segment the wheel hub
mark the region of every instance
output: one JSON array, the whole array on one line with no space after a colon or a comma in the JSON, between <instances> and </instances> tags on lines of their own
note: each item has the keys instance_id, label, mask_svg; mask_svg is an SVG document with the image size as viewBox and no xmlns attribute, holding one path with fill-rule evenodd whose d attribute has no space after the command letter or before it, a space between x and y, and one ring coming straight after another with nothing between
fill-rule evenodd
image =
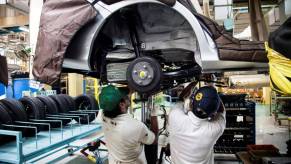
<instances>
[{"instance_id":1,"label":"wheel hub","mask_svg":"<svg viewBox=\"0 0 291 164\"><path fill-rule=\"evenodd\" d=\"M148 72L146 71L140 71L139 73L139 77L144 80L145 78L146 80L147 76Z\"/></svg>"},{"instance_id":2,"label":"wheel hub","mask_svg":"<svg viewBox=\"0 0 291 164\"><path fill-rule=\"evenodd\" d=\"M152 82L154 75L154 71L150 63L146 62L139 62L134 65L132 74L133 80L135 83L141 86L145 86L150 84Z\"/></svg>"}]
</instances>

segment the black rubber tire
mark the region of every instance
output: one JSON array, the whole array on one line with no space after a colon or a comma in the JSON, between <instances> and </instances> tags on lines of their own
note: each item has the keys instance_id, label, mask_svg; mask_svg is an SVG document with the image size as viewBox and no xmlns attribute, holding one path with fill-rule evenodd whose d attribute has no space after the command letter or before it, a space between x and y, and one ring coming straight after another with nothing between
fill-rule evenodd
<instances>
[{"instance_id":1,"label":"black rubber tire","mask_svg":"<svg viewBox=\"0 0 291 164\"><path fill-rule=\"evenodd\" d=\"M64 98L64 97L56 95L50 95L52 96L48 96L53 99L57 106L58 112L61 113L68 113L68 109L69 109L67 101ZM63 124L64 126L71 122L72 121L68 119L64 119L63 122Z\"/></svg>"},{"instance_id":2,"label":"black rubber tire","mask_svg":"<svg viewBox=\"0 0 291 164\"><path fill-rule=\"evenodd\" d=\"M81 95L75 98L76 109L79 110L99 110L98 102L97 101L93 95ZM84 108L87 107L87 109Z\"/></svg>"},{"instance_id":3,"label":"black rubber tire","mask_svg":"<svg viewBox=\"0 0 291 164\"><path fill-rule=\"evenodd\" d=\"M68 112L68 108L69 108L67 103L65 99L61 96L55 95L50 95L52 96L48 96L53 99L57 106L58 112L61 113L66 113Z\"/></svg>"},{"instance_id":4,"label":"black rubber tire","mask_svg":"<svg viewBox=\"0 0 291 164\"><path fill-rule=\"evenodd\" d=\"M150 95L158 90L159 90L163 75L162 69L160 64L153 58L145 56L137 58L130 63L127 69L127 71L126 76L129 87L133 89L142 94ZM142 86L133 81L132 72L133 70L135 65L140 62L145 62L149 63L154 71L154 77L150 84L146 85L147 86Z\"/></svg>"},{"instance_id":5,"label":"black rubber tire","mask_svg":"<svg viewBox=\"0 0 291 164\"><path fill-rule=\"evenodd\" d=\"M97 110L97 112L89 114L89 122L93 122L91 121L95 120L95 114L98 115L98 112L99 108L98 103L94 96L90 95L81 95L75 98L76 109L79 110ZM81 117L80 122L82 124L87 124L88 122L87 117ZM77 119L76 121L78 121Z\"/></svg>"},{"instance_id":6,"label":"black rubber tire","mask_svg":"<svg viewBox=\"0 0 291 164\"><path fill-rule=\"evenodd\" d=\"M68 106L67 110L70 111L75 111L76 109L76 107L74 99L68 95L64 94L58 94L60 95L56 95L60 98L58 99L63 99L66 103L67 108ZM72 118L75 120L80 120L74 117ZM63 120L66 121L68 120ZM67 113L69 113L68 111Z\"/></svg>"},{"instance_id":7,"label":"black rubber tire","mask_svg":"<svg viewBox=\"0 0 291 164\"><path fill-rule=\"evenodd\" d=\"M5 105L5 106L8 112L13 120L14 121L26 121L28 120L27 115L23 106L20 102L14 99L7 98L0 101Z\"/></svg>"},{"instance_id":8,"label":"black rubber tire","mask_svg":"<svg viewBox=\"0 0 291 164\"><path fill-rule=\"evenodd\" d=\"M6 127L2 126L2 124L12 125L13 124L13 120L12 119L7 111L6 107L0 102L0 126L1 126L0 129L13 130L13 127ZM2 139L5 138L7 137L5 135L1 136L3 135L0 135ZM1 138L0 140L1 142Z\"/></svg>"},{"instance_id":9,"label":"black rubber tire","mask_svg":"<svg viewBox=\"0 0 291 164\"><path fill-rule=\"evenodd\" d=\"M45 114L58 114L58 108L55 102L52 98L45 96L39 96L35 98L39 99L44 105L45 109Z\"/></svg>"},{"instance_id":10,"label":"black rubber tire","mask_svg":"<svg viewBox=\"0 0 291 164\"><path fill-rule=\"evenodd\" d=\"M6 108L1 102L0 105L0 129L7 130L14 130L14 128L12 127L5 127L1 124L5 124L9 125L13 124L13 121L9 114L6 110L5 108ZM0 135L0 145L2 145L8 142L15 140L15 137L11 136L4 135Z\"/></svg>"},{"instance_id":11,"label":"black rubber tire","mask_svg":"<svg viewBox=\"0 0 291 164\"><path fill-rule=\"evenodd\" d=\"M40 113L41 119L45 119L46 115L45 111L45 107L44 103L35 97L32 97L32 99L34 102L38 107Z\"/></svg>"},{"instance_id":12,"label":"black rubber tire","mask_svg":"<svg viewBox=\"0 0 291 164\"><path fill-rule=\"evenodd\" d=\"M7 111L6 107L0 102L0 129L7 130L14 130L14 128L12 127L8 127L1 125L4 124L11 125L13 124L13 120L12 119ZM12 136L2 135L0 135L0 145L6 144L8 142L15 140L16 137Z\"/></svg>"},{"instance_id":13,"label":"black rubber tire","mask_svg":"<svg viewBox=\"0 0 291 164\"><path fill-rule=\"evenodd\" d=\"M1 103L0 104L0 125L4 124L8 124L9 125L13 124L13 121L8 112L5 106Z\"/></svg>"},{"instance_id":14,"label":"black rubber tire","mask_svg":"<svg viewBox=\"0 0 291 164\"><path fill-rule=\"evenodd\" d=\"M47 96L39 96L35 98L39 99L43 104L45 109L45 116L46 114L57 115L58 113L58 108L54 100L51 98ZM60 123L52 122L50 122L51 127L54 128L59 128L61 127ZM51 120L46 118L45 118L47 120Z\"/></svg>"},{"instance_id":15,"label":"black rubber tire","mask_svg":"<svg viewBox=\"0 0 291 164\"><path fill-rule=\"evenodd\" d=\"M45 109L44 105L39 99L32 97L24 97L18 100L23 104L25 110L28 117L28 119L36 119L40 120L45 118ZM39 131L48 130L48 127L43 125L35 125L38 129Z\"/></svg>"},{"instance_id":16,"label":"black rubber tire","mask_svg":"<svg viewBox=\"0 0 291 164\"><path fill-rule=\"evenodd\" d=\"M2 145L6 144L6 143L11 141L15 141L16 137L12 136L2 135L0 135L0 145ZM13 130L13 128L11 127L4 127L0 122L0 130ZM0 109L0 114L1 116L3 112L1 111L5 111L7 112L3 107L3 110ZM11 120L12 122L12 120L8 113L7 113Z\"/></svg>"},{"instance_id":17,"label":"black rubber tire","mask_svg":"<svg viewBox=\"0 0 291 164\"><path fill-rule=\"evenodd\" d=\"M30 97L24 97L20 99L19 100L22 104L23 105L25 110L28 117L28 118L33 119L42 119L44 118L40 111L41 110L45 110L44 109L40 109L41 107L42 106L38 106L40 105L34 101L36 100Z\"/></svg>"},{"instance_id":18,"label":"black rubber tire","mask_svg":"<svg viewBox=\"0 0 291 164\"><path fill-rule=\"evenodd\" d=\"M74 100L71 96L64 94L59 94L58 96L62 97L67 103L68 109L68 111L75 111L76 109L76 105Z\"/></svg>"},{"instance_id":19,"label":"black rubber tire","mask_svg":"<svg viewBox=\"0 0 291 164\"><path fill-rule=\"evenodd\" d=\"M20 125L24 125L22 124L18 124L14 122L15 121L20 121L27 122L28 120L28 118L25 110L23 104L22 106L21 102L14 99L7 98L0 101L4 104L5 108L6 106L7 111L15 124ZM15 127L14 129L18 131L22 131L23 136L26 137L34 136L35 134L35 130L33 129L27 129ZM37 127L37 134L40 130L39 127L38 129Z\"/></svg>"}]
</instances>

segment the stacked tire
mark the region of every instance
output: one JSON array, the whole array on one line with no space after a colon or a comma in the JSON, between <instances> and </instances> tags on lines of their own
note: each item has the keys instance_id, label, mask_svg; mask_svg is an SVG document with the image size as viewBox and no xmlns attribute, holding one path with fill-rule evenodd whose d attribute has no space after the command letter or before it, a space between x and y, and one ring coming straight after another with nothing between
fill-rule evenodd
<instances>
[{"instance_id":1,"label":"stacked tire","mask_svg":"<svg viewBox=\"0 0 291 164\"><path fill-rule=\"evenodd\" d=\"M44 107L45 114L48 114L55 115L59 113L58 110L57 104L55 102L51 97L43 96L42 96L35 97L38 99L43 103Z\"/></svg>"},{"instance_id":2,"label":"stacked tire","mask_svg":"<svg viewBox=\"0 0 291 164\"><path fill-rule=\"evenodd\" d=\"M88 111L89 122L91 122L95 119L98 114L99 108L99 106L94 96L90 95L82 95L75 98L75 109L79 111L84 111L84 112ZM87 117L81 117L81 121L80 119L81 124L87 124L88 122L88 121Z\"/></svg>"},{"instance_id":3,"label":"stacked tire","mask_svg":"<svg viewBox=\"0 0 291 164\"><path fill-rule=\"evenodd\" d=\"M1 129L3 128L4 130L3 126L1 126L2 124L6 124L9 125L13 124L13 121L8 112L4 104L0 102L0 122Z\"/></svg>"},{"instance_id":4,"label":"stacked tire","mask_svg":"<svg viewBox=\"0 0 291 164\"><path fill-rule=\"evenodd\" d=\"M9 130L13 130L13 128L9 127L2 126L2 124L11 125L13 124L13 121L6 109L7 108L3 105L4 104L0 102L0 129ZM9 137L4 135L0 135L0 142L1 140L0 144L5 143L6 143L6 141L14 140L13 139L13 137Z\"/></svg>"},{"instance_id":5,"label":"stacked tire","mask_svg":"<svg viewBox=\"0 0 291 164\"><path fill-rule=\"evenodd\" d=\"M63 94L58 95L47 96L29 97L24 97L18 100L9 98L4 99L0 101L0 129L21 131L24 137L31 136L35 135L35 129L20 128L7 126L2 125L27 125L19 122L27 122L32 119L37 120L53 120L58 117L61 116L60 120L62 120L63 126L71 122L71 119L65 118L67 113L69 115L74 114L79 115L81 124L86 124L94 120L98 114L99 106L94 96L88 95L82 95L75 98L75 99L70 96ZM58 128L62 125L58 122L52 122L50 124L52 128ZM43 130L47 130L48 126L37 125L37 132ZM79 118L73 117L77 122L79 122ZM4 136L0 136L1 142L3 137Z\"/></svg>"},{"instance_id":6,"label":"stacked tire","mask_svg":"<svg viewBox=\"0 0 291 164\"><path fill-rule=\"evenodd\" d=\"M28 118L29 119L42 120L46 118L45 107L43 103L38 99L34 97L24 97L19 100L22 104L23 105L26 112L26 114ZM36 125L36 126L40 131L49 129L47 128L49 127L42 125Z\"/></svg>"},{"instance_id":7,"label":"stacked tire","mask_svg":"<svg viewBox=\"0 0 291 164\"><path fill-rule=\"evenodd\" d=\"M69 113L69 109L67 108L69 108L68 104L64 98L62 97L64 96L58 95L52 95L48 97L51 98L54 102L56 105L57 113L60 114L65 115L63 114ZM63 125L66 125L71 122L71 120L67 118L68 119L62 119Z\"/></svg>"},{"instance_id":8,"label":"stacked tire","mask_svg":"<svg viewBox=\"0 0 291 164\"><path fill-rule=\"evenodd\" d=\"M1 105L4 110L2 110L0 115L3 115L1 119L1 123L3 124L7 124L12 125L12 124L19 125L17 122L17 121L26 122L28 121L28 118L24 107L21 102L14 99L7 98L0 101L2 105ZM35 130L33 129L27 129L16 127L9 127L9 130L17 130L22 132L23 136L28 137L26 136L31 136L35 135ZM6 118L3 118L4 117Z\"/></svg>"},{"instance_id":9,"label":"stacked tire","mask_svg":"<svg viewBox=\"0 0 291 164\"><path fill-rule=\"evenodd\" d=\"M35 119L39 119L37 120L44 119L45 119L46 114L45 113L44 105L39 99L32 97L24 97L19 100L22 104L24 107L28 118Z\"/></svg>"},{"instance_id":10,"label":"stacked tire","mask_svg":"<svg viewBox=\"0 0 291 164\"><path fill-rule=\"evenodd\" d=\"M68 95L64 94L61 94L57 95L52 95L48 97L44 97L44 96L37 98L41 99L47 108L47 113L50 114L61 114L66 115L67 113L71 114L75 114L81 111L87 110L88 111L95 111L95 113L91 112L83 112L87 114L88 115L84 116L80 115L80 123L83 124L87 124L88 122L92 122L98 114L99 107L97 102L94 96L88 95L81 95L76 97L75 99ZM71 121L67 120L63 120L64 124L65 125L69 123ZM75 117L72 118L79 122L79 118ZM53 109L57 109L58 110L53 110Z\"/></svg>"}]
</instances>

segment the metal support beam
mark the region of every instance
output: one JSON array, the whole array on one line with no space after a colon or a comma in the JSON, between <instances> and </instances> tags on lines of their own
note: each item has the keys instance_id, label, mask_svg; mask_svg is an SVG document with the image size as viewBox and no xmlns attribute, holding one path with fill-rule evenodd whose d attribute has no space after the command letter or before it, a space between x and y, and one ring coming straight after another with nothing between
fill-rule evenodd
<instances>
[{"instance_id":1,"label":"metal support beam","mask_svg":"<svg viewBox=\"0 0 291 164\"><path fill-rule=\"evenodd\" d=\"M202 14L203 16L203 12L198 0L190 0L190 1L195 9L197 13Z\"/></svg>"},{"instance_id":2,"label":"metal support beam","mask_svg":"<svg viewBox=\"0 0 291 164\"><path fill-rule=\"evenodd\" d=\"M204 15L210 18L211 18L210 9L209 4L209 0L203 0L203 11Z\"/></svg>"},{"instance_id":3,"label":"metal support beam","mask_svg":"<svg viewBox=\"0 0 291 164\"><path fill-rule=\"evenodd\" d=\"M268 33L264 17L262 11L261 4L261 0L249 0L249 5L250 21L252 37L252 40L257 41L266 41L268 37Z\"/></svg>"},{"instance_id":4,"label":"metal support beam","mask_svg":"<svg viewBox=\"0 0 291 164\"><path fill-rule=\"evenodd\" d=\"M141 103L141 121L144 123L146 123L146 103L147 102L143 101Z\"/></svg>"}]
</instances>

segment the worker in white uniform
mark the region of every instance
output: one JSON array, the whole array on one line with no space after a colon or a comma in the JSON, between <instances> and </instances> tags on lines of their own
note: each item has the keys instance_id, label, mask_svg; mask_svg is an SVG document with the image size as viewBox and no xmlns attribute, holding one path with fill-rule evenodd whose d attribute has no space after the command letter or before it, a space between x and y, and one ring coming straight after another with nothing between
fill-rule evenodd
<instances>
[{"instance_id":1,"label":"worker in white uniform","mask_svg":"<svg viewBox=\"0 0 291 164\"><path fill-rule=\"evenodd\" d=\"M100 108L104 110L102 115L104 136L109 155L109 164L147 164L146 160L143 145L145 144L149 145L158 143L156 138L158 133L157 112L152 108L151 117L151 130L142 122L133 118L127 111L130 104L130 101L126 91L122 88L118 88L112 85L103 88L99 97Z\"/></svg>"},{"instance_id":2,"label":"worker in white uniform","mask_svg":"<svg viewBox=\"0 0 291 164\"><path fill-rule=\"evenodd\" d=\"M207 86L203 87L196 91L191 92L192 83L184 89L181 94L184 100L184 103L174 106L169 115L169 123L171 158L173 164L214 164L213 147L216 142L223 132L226 126L225 113L224 107L215 88L211 86Z\"/></svg>"}]
</instances>

